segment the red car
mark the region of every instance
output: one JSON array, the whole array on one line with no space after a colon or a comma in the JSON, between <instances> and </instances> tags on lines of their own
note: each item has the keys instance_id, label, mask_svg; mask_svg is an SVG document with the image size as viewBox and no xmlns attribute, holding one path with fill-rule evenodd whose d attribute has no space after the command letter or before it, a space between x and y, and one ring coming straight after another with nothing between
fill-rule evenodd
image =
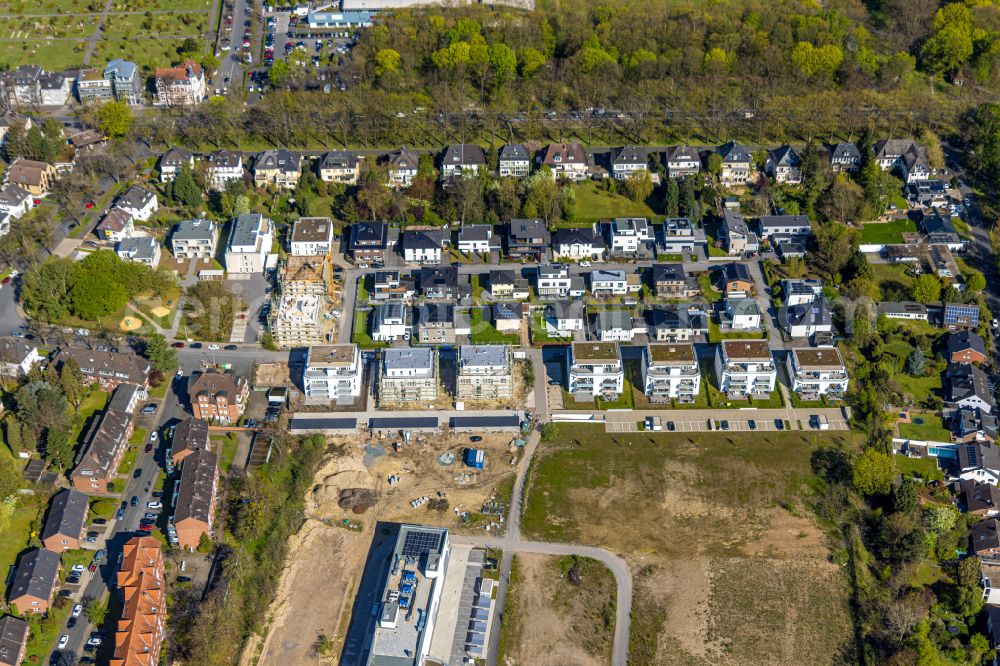
<instances>
[{"instance_id":1,"label":"red car","mask_svg":"<svg viewBox=\"0 0 1000 666\"><path fill-rule=\"evenodd\" d=\"M8 285L11 281L12 278L9 275L2 280L2 285L4 286Z\"/></svg>"},{"instance_id":2,"label":"red car","mask_svg":"<svg viewBox=\"0 0 1000 666\"><path fill-rule=\"evenodd\" d=\"M85 206L86 209L92 209L94 206L95 205L93 201L89 201L91 202L87 202Z\"/></svg>"},{"instance_id":3,"label":"red car","mask_svg":"<svg viewBox=\"0 0 1000 666\"><path fill-rule=\"evenodd\" d=\"M182 342L178 341L171 344L171 347L176 348L184 348L185 346L186 345Z\"/></svg>"},{"instance_id":4,"label":"red car","mask_svg":"<svg viewBox=\"0 0 1000 666\"><path fill-rule=\"evenodd\" d=\"M89 570L90 572L94 572L97 570L98 566L97 562L95 561L89 565Z\"/></svg>"},{"instance_id":5,"label":"red car","mask_svg":"<svg viewBox=\"0 0 1000 666\"><path fill-rule=\"evenodd\" d=\"M151 452L153 447L152 443L147 443L145 447L145 452L147 453Z\"/></svg>"}]
</instances>

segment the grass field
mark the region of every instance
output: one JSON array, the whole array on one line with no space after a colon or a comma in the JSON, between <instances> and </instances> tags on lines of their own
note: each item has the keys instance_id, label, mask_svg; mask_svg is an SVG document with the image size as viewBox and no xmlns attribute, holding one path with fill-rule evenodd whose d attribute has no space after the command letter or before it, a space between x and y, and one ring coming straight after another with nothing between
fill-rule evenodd
<instances>
[{"instance_id":1,"label":"grass field","mask_svg":"<svg viewBox=\"0 0 1000 666\"><path fill-rule=\"evenodd\" d=\"M884 223L868 223L863 226L860 236L860 243L865 244L898 244L903 242L903 233L916 232L916 226L914 221L906 218Z\"/></svg>"},{"instance_id":2,"label":"grass field","mask_svg":"<svg viewBox=\"0 0 1000 666\"><path fill-rule=\"evenodd\" d=\"M936 460L932 458L911 458L898 454L894 456L894 462L897 469L901 474L916 476L929 480L944 480L945 476L942 470L938 469Z\"/></svg>"},{"instance_id":3,"label":"grass field","mask_svg":"<svg viewBox=\"0 0 1000 666\"><path fill-rule=\"evenodd\" d=\"M949 431L938 414L910 412L911 423L898 423L900 437L911 439L937 441L946 443L951 441L951 435ZM919 419L920 423L916 423Z\"/></svg>"},{"instance_id":4,"label":"grass field","mask_svg":"<svg viewBox=\"0 0 1000 666\"><path fill-rule=\"evenodd\" d=\"M234 460L238 442L236 435L232 432L225 435L213 435L211 438L213 447L219 456L219 465L220 473L224 474L228 474Z\"/></svg>"},{"instance_id":5,"label":"grass field","mask_svg":"<svg viewBox=\"0 0 1000 666\"><path fill-rule=\"evenodd\" d=\"M571 222L580 223L590 223L620 217L638 217L657 218L656 212L644 202L636 202L624 196L606 191L600 188L597 183L588 181L577 186L575 190L576 200L575 216Z\"/></svg>"},{"instance_id":6,"label":"grass field","mask_svg":"<svg viewBox=\"0 0 1000 666\"><path fill-rule=\"evenodd\" d=\"M356 310L352 326L352 342L359 345L362 349L375 349L388 346L389 343L373 341L369 333L369 317L373 315L374 310Z\"/></svg>"},{"instance_id":7,"label":"grass field","mask_svg":"<svg viewBox=\"0 0 1000 666\"><path fill-rule=\"evenodd\" d=\"M905 295L908 300L914 284L915 278L907 273L907 266L898 264L880 264L870 264L874 272L876 283L882 291L885 298L894 298L898 295Z\"/></svg>"},{"instance_id":8,"label":"grass field","mask_svg":"<svg viewBox=\"0 0 1000 666\"><path fill-rule=\"evenodd\" d=\"M603 546L631 561L636 581L630 654L632 664L751 663L836 663L838 652L851 640L846 581L838 567L829 563L826 542L807 509L812 494L809 458L816 446L847 440L852 435L799 433L697 434L606 433L597 426L560 424L557 438L540 450L527 485L523 529L530 538Z\"/></svg>"},{"instance_id":9,"label":"grass field","mask_svg":"<svg viewBox=\"0 0 1000 666\"><path fill-rule=\"evenodd\" d=\"M484 315L483 309L479 308L472 308L470 312L471 336L470 336L472 344L509 344L518 345L521 337L516 333L507 334L499 332L496 328Z\"/></svg>"}]
</instances>

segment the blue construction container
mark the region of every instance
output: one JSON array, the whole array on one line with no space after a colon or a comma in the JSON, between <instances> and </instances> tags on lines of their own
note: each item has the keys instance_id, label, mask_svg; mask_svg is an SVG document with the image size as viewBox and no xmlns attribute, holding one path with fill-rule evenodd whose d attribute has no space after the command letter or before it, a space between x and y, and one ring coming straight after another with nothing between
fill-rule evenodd
<instances>
[{"instance_id":1,"label":"blue construction container","mask_svg":"<svg viewBox=\"0 0 1000 666\"><path fill-rule=\"evenodd\" d=\"M465 450L464 461L466 465L475 469L484 469L485 454L485 450L470 448Z\"/></svg>"}]
</instances>

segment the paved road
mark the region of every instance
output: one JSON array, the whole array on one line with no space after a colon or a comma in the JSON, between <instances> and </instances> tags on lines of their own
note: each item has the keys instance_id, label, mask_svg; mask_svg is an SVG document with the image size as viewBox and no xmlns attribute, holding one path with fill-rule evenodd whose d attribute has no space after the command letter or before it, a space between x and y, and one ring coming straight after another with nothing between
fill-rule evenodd
<instances>
[{"instance_id":1,"label":"paved road","mask_svg":"<svg viewBox=\"0 0 1000 666\"><path fill-rule=\"evenodd\" d=\"M234 4L232 9L233 23L228 29L229 35L230 51L223 52L219 55L220 61L220 66L213 78L214 82L213 88L222 88L227 79L231 82L227 85L242 86L242 64L240 56L245 27L243 22L250 17L246 0L234 0ZM227 14L224 4L220 10L223 17ZM225 33L227 29L224 24L221 32Z\"/></svg>"},{"instance_id":2,"label":"paved road","mask_svg":"<svg viewBox=\"0 0 1000 666\"><path fill-rule=\"evenodd\" d=\"M87 47L82 61L84 65L88 65L96 46L98 40L103 33L103 27L109 13L113 4L113 0L107 0L102 11L97 25L94 31L87 39Z\"/></svg>"}]
</instances>

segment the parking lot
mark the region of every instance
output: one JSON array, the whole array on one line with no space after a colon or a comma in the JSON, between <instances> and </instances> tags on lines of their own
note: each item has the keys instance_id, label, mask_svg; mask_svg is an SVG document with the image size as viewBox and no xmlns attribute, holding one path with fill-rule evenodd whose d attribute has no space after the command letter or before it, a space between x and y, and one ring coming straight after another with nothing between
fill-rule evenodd
<instances>
[{"instance_id":1,"label":"parking lot","mask_svg":"<svg viewBox=\"0 0 1000 666\"><path fill-rule=\"evenodd\" d=\"M783 430L814 430L819 432L819 415L825 416L828 424L823 431L848 430L850 425L842 410L835 408L812 409L710 410L661 410L617 411L604 413L606 432L634 432L639 430L639 425L649 417L659 418L662 426L662 432L751 432L755 431L772 432ZM595 420L600 420L601 413L595 413ZM554 419L559 420L559 414L554 414ZM574 417L579 418L580 413L576 412Z\"/></svg>"},{"instance_id":2,"label":"parking lot","mask_svg":"<svg viewBox=\"0 0 1000 666\"><path fill-rule=\"evenodd\" d=\"M337 55L345 54L353 42L354 32L347 30L310 30L304 19L299 20L290 12L270 12L265 19L264 64L267 65L274 61L283 59L296 48L303 50L309 57L313 65L318 67L327 64L337 65Z\"/></svg>"}]
</instances>

